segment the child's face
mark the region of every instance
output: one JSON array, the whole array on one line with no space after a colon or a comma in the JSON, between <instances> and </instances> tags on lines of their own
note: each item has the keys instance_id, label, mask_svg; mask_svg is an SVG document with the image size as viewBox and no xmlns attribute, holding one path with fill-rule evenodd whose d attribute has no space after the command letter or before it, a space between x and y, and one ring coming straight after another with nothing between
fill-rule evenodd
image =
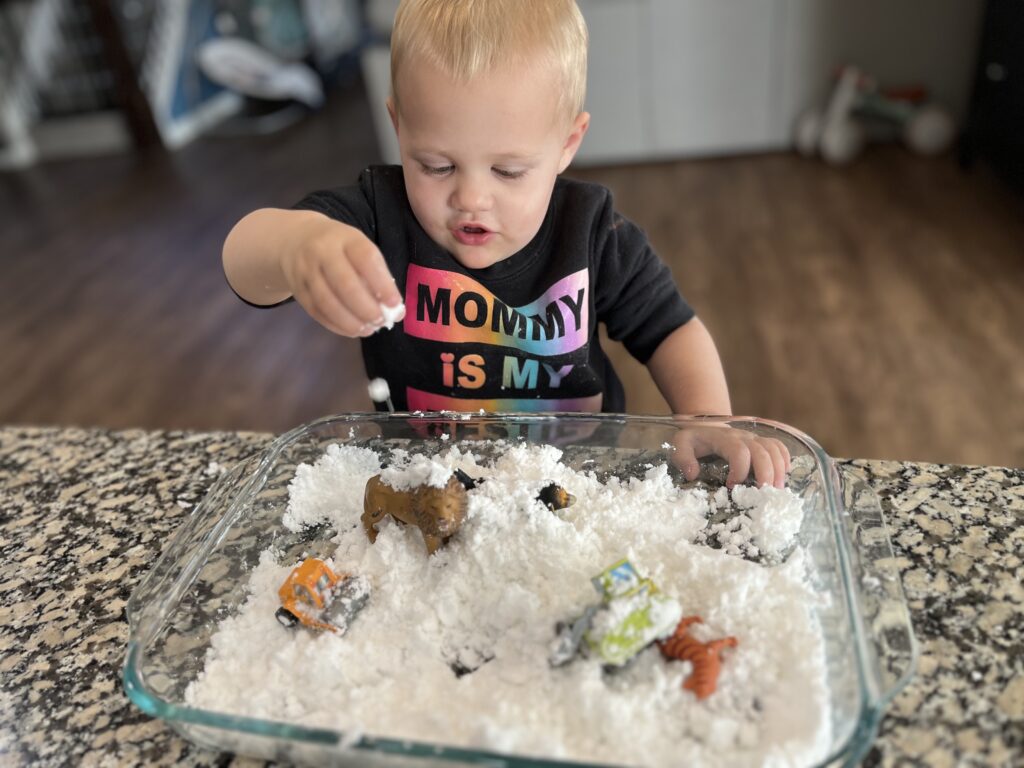
<instances>
[{"instance_id":1,"label":"child's face","mask_svg":"<svg viewBox=\"0 0 1024 768\"><path fill-rule=\"evenodd\" d=\"M482 269L514 255L533 239L544 219L556 177L570 163L588 126L589 115L582 113L571 123L558 101L557 81L553 73L538 68L531 71L502 69L479 76L467 84L454 81L434 67L418 61L405 63L398 88L400 111L388 104L397 133L408 196L413 212L428 235L467 268Z\"/></svg>"}]
</instances>

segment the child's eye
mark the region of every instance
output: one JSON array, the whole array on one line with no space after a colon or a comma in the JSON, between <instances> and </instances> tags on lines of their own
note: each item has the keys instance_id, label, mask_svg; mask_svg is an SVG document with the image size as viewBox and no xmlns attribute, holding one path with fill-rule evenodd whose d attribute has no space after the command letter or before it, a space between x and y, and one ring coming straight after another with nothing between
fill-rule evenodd
<instances>
[{"instance_id":1,"label":"child's eye","mask_svg":"<svg viewBox=\"0 0 1024 768\"><path fill-rule=\"evenodd\" d=\"M424 173L434 176L442 176L447 174L454 170L454 166L450 165L444 166L431 166L421 163L421 168Z\"/></svg>"},{"instance_id":2,"label":"child's eye","mask_svg":"<svg viewBox=\"0 0 1024 768\"><path fill-rule=\"evenodd\" d=\"M517 179L522 177L526 174L526 170L510 170L494 167L492 169L495 174L504 179Z\"/></svg>"}]
</instances>

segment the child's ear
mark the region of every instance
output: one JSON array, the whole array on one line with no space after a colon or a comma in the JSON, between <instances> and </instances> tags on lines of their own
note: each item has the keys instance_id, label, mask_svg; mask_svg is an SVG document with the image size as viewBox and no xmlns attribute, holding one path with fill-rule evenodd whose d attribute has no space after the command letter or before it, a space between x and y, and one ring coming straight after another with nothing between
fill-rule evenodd
<instances>
[{"instance_id":1,"label":"child's ear","mask_svg":"<svg viewBox=\"0 0 1024 768\"><path fill-rule=\"evenodd\" d=\"M590 115L586 112L581 112L574 121L569 135L563 148L558 169L559 174L568 167L574 157L589 126L590 120Z\"/></svg>"},{"instance_id":2,"label":"child's ear","mask_svg":"<svg viewBox=\"0 0 1024 768\"><path fill-rule=\"evenodd\" d=\"M393 98L389 96L386 101L386 107L395 131L396 138L398 134L399 128L397 113L394 103Z\"/></svg>"}]
</instances>

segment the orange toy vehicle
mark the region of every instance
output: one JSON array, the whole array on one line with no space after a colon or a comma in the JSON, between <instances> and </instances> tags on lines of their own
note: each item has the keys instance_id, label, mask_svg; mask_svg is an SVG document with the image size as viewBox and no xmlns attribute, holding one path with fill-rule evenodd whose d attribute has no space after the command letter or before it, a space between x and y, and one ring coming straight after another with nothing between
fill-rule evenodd
<instances>
[{"instance_id":1,"label":"orange toy vehicle","mask_svg":"<svg viewBox=\"0 0 1024 768\"><path fill-rule=\"evenodd\" d=\"M308 558L293 569L279 590L281 606L274 615L283 626L291 627L298 623L313 629L328 630L342 635L347 629L350 623L367 602L370 592L369 584L365 577L357 576L337 575L322 559Z\"/></svg>"}]
</instances>

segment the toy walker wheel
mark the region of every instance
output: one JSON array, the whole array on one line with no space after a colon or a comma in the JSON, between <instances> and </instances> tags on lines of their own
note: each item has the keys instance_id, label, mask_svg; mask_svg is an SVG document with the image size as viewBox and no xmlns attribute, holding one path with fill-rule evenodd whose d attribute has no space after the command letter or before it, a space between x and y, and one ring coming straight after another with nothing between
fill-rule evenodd
<instances>
[{"instance_id":1,"label":"toy walker wheel","mask_svg":"<svg viewBox=\"0 0 1024 768\"><path fill-rule=\"evenodd\" d=\"M297 616L283 606L276 611L275 616L279 623L286 628L290 628L296 625L299 621Z\"/></svg>"}]
</instances>

